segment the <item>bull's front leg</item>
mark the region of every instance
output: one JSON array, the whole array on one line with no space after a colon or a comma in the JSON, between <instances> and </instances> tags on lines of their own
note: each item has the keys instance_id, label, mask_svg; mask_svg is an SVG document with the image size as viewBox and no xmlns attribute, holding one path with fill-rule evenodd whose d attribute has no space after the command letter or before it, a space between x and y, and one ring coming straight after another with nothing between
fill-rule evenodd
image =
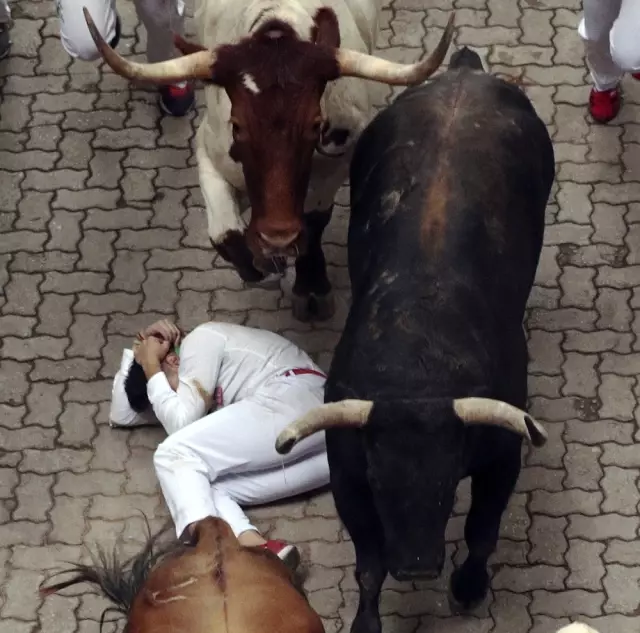
<instances>
[{"instance_id":1,"label":"bull's front leg","mask_svg":"<svg viewBox=\"0 0 640 633\"><path fill-rule=\"evenodd\" d=\"M332 204L327 210L307 212L304 217L307 246L305 254L298 257L295 264L296 272L296 277L293 289L293 313L295 318L302 321L307 321L313 318L320 320L326 320L333 316L335 309L334 299L330 282L328 278L325 258L322 247L323 232L331 219L333 208Z\"/></svg>"},{"instance_id":2,"label":"bull's front leg","mask_svg":"<svg viewBox=\"0 0 640 633\"><path fill-rule=\"evenodd\" d=\"M214 166L204 148L200 146L196 150L200 185L205 204L208 226L208 233L215 249L223 259L232 264L242 279L248 283L255 283L264 280L265 274L255 268L253 255L248 246L245 234L246 227L242 219L239 204L233 187L228 183Z\"/></svg>"},{"instance_id":3,"label":"bull's front leg","mask_svg":"<svg viewBox=\"0 0 640 633\"><path fill-rule=\"evenodd\" d=\"M351 633L381 633L381 623L379 611L379 596L388 571L384 560L385 544L383 529L378 517L366 476L367 463L362 445L356 431L348 429L326 431L327 451L331 476L331 486L337 511L353 542L356 556L355 578L359 588L359 603L357 612L351 627Z\"/></svg>"},{"instance_id":4,"label":"bull's front leg","mask_svg":"<svg viewBox=\"0 0 640 633\"><path fill-rule=\"evenodd\" d=\"M492 463L472 474L472 483L471 487L472 501L465 527L465 538L468 549L467 559L453 574L451 580L451 594L454 602L465 610L473 609L483 601L489 588L489 578L487 568L488 559L496 548L502 516L515 486L520 470L520 437L508 441L513 444L506 460Z\"/></svg>"}]
</instances>

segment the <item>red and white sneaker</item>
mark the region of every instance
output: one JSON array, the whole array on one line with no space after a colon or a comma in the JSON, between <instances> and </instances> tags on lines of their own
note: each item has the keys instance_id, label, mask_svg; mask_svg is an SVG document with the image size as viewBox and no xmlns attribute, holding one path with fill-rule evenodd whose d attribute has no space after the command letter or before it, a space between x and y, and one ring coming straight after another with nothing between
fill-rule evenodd
<instances>
[{"instance_id":1,"label":"red and white sneaker","mask_svg":"<svg viewBox=\"0 0 640 633\"><path fill-rule=\"evenodd\" d=\"M300 561L300 554L297 547L281 540L269 540L263 547L269 550L280 558L291 571L295 571L299 565Z\"/></svg>"},{"instance_id":2,"label":"red and white sneaker","mask_svg":"<svg viewBox=\"0 0 640 633\"><path fill-rule=\"evenodd\" d=\"M195 104L195 94L193 85L189 82L182 82L182 83L159 87L159 103L162 110L167 114L177 117L181 117L187 114Z\"/></svg>"},{"instance_id":3,"label":"red and white sneaker","mask_svg":"<svg viewBox=\"0 0 640 633\"><path fill-rule=\"evenodd\" d=\"M609 89L611 90L598 91L592 88L589 99L589 111L594 120L600 123L607 123L617 116L621 107L621 94L619 88Z\"/></svg>"}]
</instances>

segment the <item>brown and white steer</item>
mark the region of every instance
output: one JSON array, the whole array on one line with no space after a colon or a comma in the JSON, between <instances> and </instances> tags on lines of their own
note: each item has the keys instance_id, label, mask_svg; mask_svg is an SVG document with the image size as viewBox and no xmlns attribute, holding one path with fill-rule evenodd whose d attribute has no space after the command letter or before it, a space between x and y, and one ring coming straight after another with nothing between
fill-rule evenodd
<instances>
[{"instance_id":1,"label":"brown and white steer","mask_svg":"<svg viewBox=\"0 0 640 633\"><path fill-rule=\"evenodd\" d=\"M153 538L136 557L124 564L102 553L100 562L94 566L78 565L74 578L41 589L41 594L50 595L66 587L85 582L96 584L105 596L116 605L109 610L119 611L126 619L125 633L159 633L163 631L198 633L323 633L322 621L296 586L290 571L279 558L264 548L241 547L228 524L220 519L211 517L197 522L195 532L196 546L185 546L175 542L158 549Z\"/></svg>"},{"instance_id":2,"label":"brown and white steer","mask_svg":"<svg viewBox=\"0 0 640 633\"><path fill-rule=\"evenodd\" d=\"M88 26L101 54L115 72L127 78L166 83L196 79L205 81L206 111L197 133L197 158L200 182L206 207L209 235L218 253L234 266L243 280L254 283L283 268L285 257L295 257L296 279L293 289L294 316L301 319L330 317L333 312L333 300L321 243L323 231L330 220L335 194L346 178L353 145L373 115L371 88L366 79L393 85L421 84L436 71L445 56L453 34L453 13L434 53L417 64L399 64L373 56L382 0L198 0L195 15L200 46L176 37L176 45L184 54L183 58L152 64L133 63L122 58L104 42L85 8ZM251 205L251 220L246 227L241 214Z\"/></svg>"}]
</instances>

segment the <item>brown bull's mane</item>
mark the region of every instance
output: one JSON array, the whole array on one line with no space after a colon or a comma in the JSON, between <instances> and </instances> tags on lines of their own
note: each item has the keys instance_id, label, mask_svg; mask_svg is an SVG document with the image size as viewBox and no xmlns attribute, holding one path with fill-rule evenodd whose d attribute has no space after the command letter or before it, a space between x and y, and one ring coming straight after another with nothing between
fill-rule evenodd
<instances>
[{"instance_id":1,"label":"brown bull's mane","mask_svg":"<svg viewBox=\"0 0 640 633\"><path fill-rule=\"evenodd\" d=\"M170 557L179 556L189 547L175 538L161 544L161 538L172 529L170 523L165 526L152 537L148 521L145 515L147 531L146 543L141 551L129 559L121 560L114 548L110 553L98 546L95 553L90 551L91 564L70 563L70 567L53 574L50 579L68 573L75 574L70 579L48 586L41 586L40 593L47 596L67 587L86 582L96 585L107 599L113 602L115 606L107 607L101 615L100 632L105 622L112 622L104 619L108 613L115 612L124 617L128 616L135 598L144 585L150 573L159 565Z\"/></svg>"},{"instance_id":2,"label":"brown bull's mane","mask_svg":"<svg viewBox=\"0 0 640 633\"><path fill-rule=\"evenodd\" d=\"M95 552L89 551L92 564L70 563L68 568L55 573L43 581L39 591L45 597L68 587L85 582L95 585L114 605L106 608L101 615L99 631L102 631L104 624L117 620L104 620L108 613L116 612L121 617L128 617L135 599L144 586L151 572L171 557L179 557L194 546L173 537L163 541L163 538L174 530L170 520L153 536L147 518L143 513L147 534L146 541L141 551L128 559L123 560L118 556L115 546L109 553L98 545ZM292 576L292 582L297 591L306 599L302 576L297 573ZM49 580L69 572L74 574L71 578L48 586L42 586ZM270 551L257 547L246 548L259 555L270 557L274 556ZM128 630L125 624L124 633Z\"/></svg>"}]
</instances>

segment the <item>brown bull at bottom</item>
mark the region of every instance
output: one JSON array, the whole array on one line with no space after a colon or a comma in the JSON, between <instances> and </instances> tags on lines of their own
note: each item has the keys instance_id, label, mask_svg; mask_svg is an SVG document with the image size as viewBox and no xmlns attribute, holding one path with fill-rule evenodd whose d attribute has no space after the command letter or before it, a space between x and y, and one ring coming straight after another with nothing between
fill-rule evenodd
<instances>
[{"instance_id":1,"label":"brown bull at bottom","mask_svg":"<svg viewBox=\"0 0 640 633\"><path fill-rule=\"evenodd\" d=\"M270 631L281 633L324 633L322 622L298 588L290 571L275 555L265 549L243 547L237 540L228 524L220 519L211 517L196 523L194 545L174 543L157 548L156 537L151 538L143 550L131 560L122 563L101 553L101 560L93 566L76 565L71 579L41 589L41 593L48 595L66 587L83 582L94 583L127 619L124 633L155 633L166 630L185 633L248 633Z\"/></svg>"}]
</instances>

